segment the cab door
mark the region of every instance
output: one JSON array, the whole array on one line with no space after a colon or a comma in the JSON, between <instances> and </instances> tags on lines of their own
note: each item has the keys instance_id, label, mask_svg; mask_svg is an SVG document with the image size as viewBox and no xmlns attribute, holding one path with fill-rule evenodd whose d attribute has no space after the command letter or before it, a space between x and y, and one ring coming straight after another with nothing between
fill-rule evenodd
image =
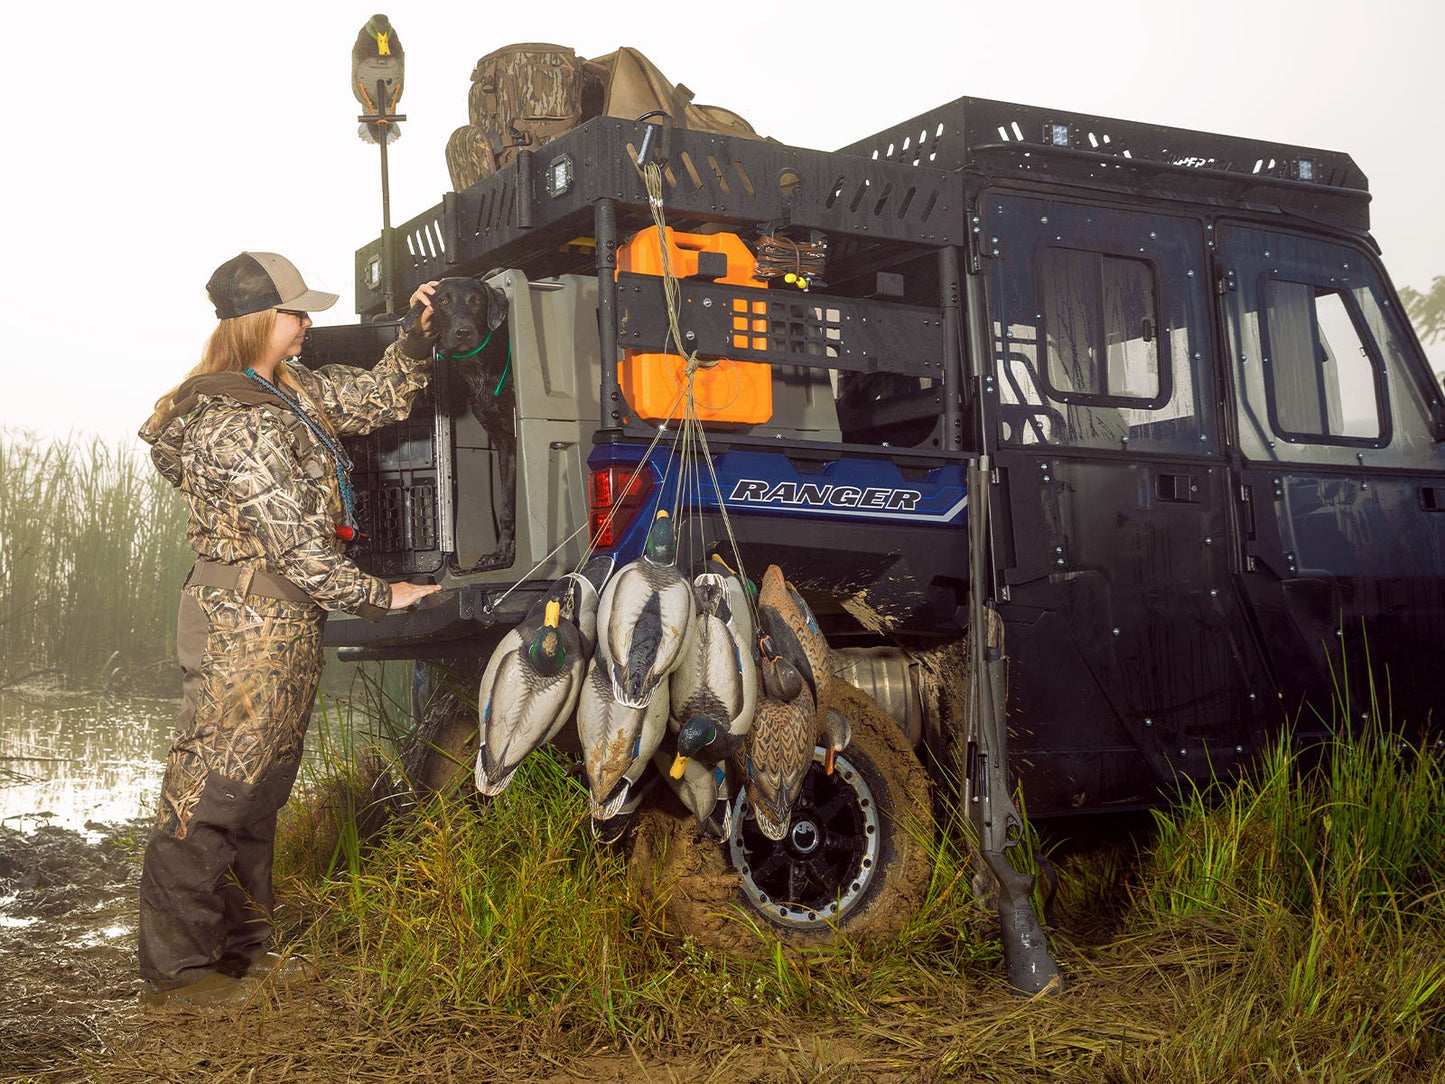
<instances>
[{"instance_id":1,"label":"cab door","mask_svg":"<svg viewBox=\"0 0 1445 1084\"><path fill-rule=\"evenodd\" d=\"M1270 651L1272 668L1287 710L1306 731L1332 723L1337 701L1348 700L1355 719L1374 714L1420 725L1440 705L1439 655L1445 629L1445 458L1439 438L1440 388L1401 320L1400 306L1371 255L1354 242L1224 222L1220 228L1220 277L1239 451L1239 484L1246 511L1243 584Z\"/></svg>"},{"instance_id":2,"label":"cab door","mask_svg":"<svg viewBox=\"0 0 1445 1084\"><path fill-rule=\"evenodd\" d=\"M1204 779L1230 769L1259 739L1267 683L1238 593L1230 556L1236 532L1222 433L1205 226L1199 218L1012 195L984 197L986 232L999 240L987 274L994 354L993 382L984 390L1002 497L992 522L1004 525L994 545L1010 665L1008 708L1030 811L1147 803L1185 777Z\"/></svg>"}]
</instances>

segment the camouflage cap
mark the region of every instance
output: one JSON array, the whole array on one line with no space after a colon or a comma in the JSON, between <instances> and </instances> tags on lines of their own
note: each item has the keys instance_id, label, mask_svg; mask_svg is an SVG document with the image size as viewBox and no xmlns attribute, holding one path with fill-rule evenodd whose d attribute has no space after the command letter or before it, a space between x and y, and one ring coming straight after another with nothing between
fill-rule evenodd
<instances>
[{"instance_id":1,"label":"camouflage cap","mask_svg":"<svg viewBox=\"0 0 1445 1084\"><path fill-rule=\"evenodd\" d=\"M338 300L338 294L309 290L293 263L278 254L263 252L243 252L216 269L207 284L207 291L219 319L227 319L270 309L307 312L328 309Z\"/></svg>"}]
</instances>

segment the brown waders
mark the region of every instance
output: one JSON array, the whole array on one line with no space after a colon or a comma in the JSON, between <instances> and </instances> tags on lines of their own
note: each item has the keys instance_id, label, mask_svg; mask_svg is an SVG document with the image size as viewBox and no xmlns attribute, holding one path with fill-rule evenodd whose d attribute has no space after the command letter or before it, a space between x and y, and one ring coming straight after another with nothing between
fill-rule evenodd
<instances>
[{"instance_id":1,"label":"brown waders","mask_svg":"<svg viewBox=\"0 0 1445 1084\"><path fill-rule=\"evenodd\" d=\"M272 935L272 867L277 813L285 804L296 776L322 663L321 636L325 612L310 602L275 596L286 588L305 599L294 585L258 574L254 580L236 567L200 563L181 594L176 648L183 672L183 695L176 735L168 755L156 825L146 849L140 889L139 970L155 991L193 984L217 971L239 973L263 954Z\"/></svg>"}]
</instances>

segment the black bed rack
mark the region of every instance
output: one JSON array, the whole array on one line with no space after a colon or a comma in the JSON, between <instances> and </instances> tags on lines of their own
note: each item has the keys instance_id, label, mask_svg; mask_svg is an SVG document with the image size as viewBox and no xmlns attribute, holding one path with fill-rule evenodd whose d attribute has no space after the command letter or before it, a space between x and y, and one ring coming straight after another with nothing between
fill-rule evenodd
<instances>
[{"instance_id":1,"label":"black bed rack","mask_svg":"<svg viewBox=\"0 0 1445 1084\"><path fill-rule=\"evenodd\" d=\"M651 223L639 159L642 148L664 166L664 203L669 223L682 231L716 223L749 229L765 225L826 232L842 260L829 277L846 278L852 268L885 267L923 249L965 245L965 171L1098 190L1135 190L1145 184L1153 195L1284 212L1361 231L1368 230L1368 180L1348 154L1332 151L977 98L960 98L831 153L769 141L674 129L663 139L657 126L599 117L539 148L520 151L517 161L391 231L393 296L404 297L420 282L450 274L476 274L504 265L535 275L596 272L599 208L604 203L621 239ZM356 253L357 312L372 317L384 310L382 245L389 239L379 237Z\"/></svg>"}]
</instances>

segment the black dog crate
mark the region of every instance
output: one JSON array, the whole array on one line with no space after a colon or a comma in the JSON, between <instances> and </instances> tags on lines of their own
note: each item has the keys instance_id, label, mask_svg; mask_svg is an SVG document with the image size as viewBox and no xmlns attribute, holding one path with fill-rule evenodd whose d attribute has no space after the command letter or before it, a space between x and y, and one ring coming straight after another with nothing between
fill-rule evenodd
<instances>
[{"instance_id":1,"label":"black dog crate","mask_svg":"<svg viewBox=\"0 0 1445 1084\"><path fill-rule=\"evenodd\" d=\"M377 576L391 577L440 572L443 562L438 495L442 482L435 452L436 411L430 389L421 393L409 418L401 424L388 426L368 436L344 438L342 442L353 461L352 479L356 502L355 513L362 536L348 552L361 568ZM312 370L333 363L367 367L375 364L400 332L397 319L373 323L309 328L300 360Z\"/></svg>"}]
</instances>

